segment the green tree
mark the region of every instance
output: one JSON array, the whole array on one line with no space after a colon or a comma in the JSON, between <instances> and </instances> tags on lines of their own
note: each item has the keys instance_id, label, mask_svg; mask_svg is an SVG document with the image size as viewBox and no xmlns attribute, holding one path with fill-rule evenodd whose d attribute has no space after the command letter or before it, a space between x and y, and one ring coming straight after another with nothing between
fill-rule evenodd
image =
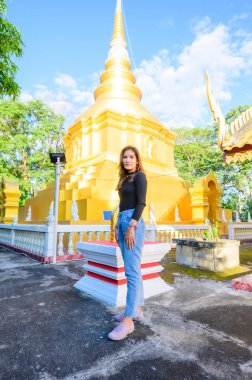
<instances>
[{"instance_id":1,"label":"green tree","mask_svg":"<svg viewBox=\"0 0 252 380\"><path fill-rule=\"evenodd\" d=\"M13 61L13 57L21 57L23 44L22 36L18 29L6 19L6 0L0 0L0 98L3 98L4 96L8 96L14 99L17 98L20 92L20 88L15 79L16 74L18 67Z\"/></svg>"},{"instance_id":2,"label":"green tree","mask_svg":"<svg viewBox=\"0 0 252 380\"><path fill-rule=\"evenodd\" d=\"M225 118L226 123L229 124L233 121L242 113L248 109L251 105L242 105L240 106L239 106L230 110L227 114Z\"/></svg>"},{"instance_id":3,"label":"green tree","mask_svg":"<svg viewBox=\"0 0 252 380\"><path fill-rule=\"evenodd\" d=\"M196 179L206 175L212 170L219 181L224 193L221 199L221 203L222 207L240 211L241 219L247 220L248 210L252 214L252 203L251 199L252 191L252 162L243 162L235 164L227 165L223 162L222 153L219 148L217 142L217 135L218 129L217 124L209 125L204 128L198 128L186 129L182 128L173 130L177 136L175 150L175 163L180 176L190 183L194 183ZM249 106L239 106L229 112L226 117L227 123L231 122L241 113L245 111Z\"/></svg>"},{"instance_id":4,"label":"green tree","mask_svg":"<svg viewBox=\"0 0 252 380\"><path fill-rule=\"evenodd\" d=\"M64 119L61 115L57 115L45 104L41 101L31 101L26 104L19 102L14 102L4 101L0 102L0 173L9 177L15 178L19 181L21 193L21 206L27 197L33 196L41 187L54 180L54 169L50 162L49 156L49 152L58 151L63 151L63 145L62 138L64 134L63 124Z\"/></svg>"},{"instance_id":5,"label":"green tree","mask_svg":"<svg viewBox=\"0 0 252 380\"><path fill-rule=\"evenodd\" d=\"M205 128L196 128L188 129L180 128L172 131L177 135L175 150L175 162L180 175L189 183L194 183L197 178L207 175L211 169L214 173L224 166L222 156L217 144L217 132L216 127L209 126Z\"/></svg>"}]
</instances>

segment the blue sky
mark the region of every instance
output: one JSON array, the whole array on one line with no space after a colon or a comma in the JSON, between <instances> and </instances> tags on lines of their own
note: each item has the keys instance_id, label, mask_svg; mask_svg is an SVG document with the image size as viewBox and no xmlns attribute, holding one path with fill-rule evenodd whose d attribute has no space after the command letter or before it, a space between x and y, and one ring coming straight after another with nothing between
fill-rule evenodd
<instances>
[{"instance_id":1,"label":"blue sky","mask_svg":"<svg viewBox=\"0 0 252 380\"><path fill-rule=\"evenodd\" d=\"M239 104L252 104L252 22L252 0L193 0L189 1L183 0L124 0L123 4L133 55L129 51L138 86L143 92L143 104L159 118L169 128L184 126L200 126L212 120L205 93L205 70L209 71L216 96L224 113ZM20 29L25 45L23 57L18 62L19 70L17 79L22 88L21 101L40 98L66 117L66 128L93 102L93 89L97 84L107 56L112 32L116 0L13 0L8 2L7 18Z\"/></svg>"}]
</instances>

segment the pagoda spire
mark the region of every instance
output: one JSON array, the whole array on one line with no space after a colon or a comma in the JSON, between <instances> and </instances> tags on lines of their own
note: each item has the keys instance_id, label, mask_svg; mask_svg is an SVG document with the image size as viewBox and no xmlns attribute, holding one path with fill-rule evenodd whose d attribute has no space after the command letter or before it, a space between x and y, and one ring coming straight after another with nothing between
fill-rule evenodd
<instances>
[{"instance_id":1,"label":"pagoda spire","mask_svg":"<svg viewBox=\"0 0 252 380\"><path fill-rule=\"evenodd\" d=\"M140 89L135 84L135 77L130 70L131 65L130 63L124 31L124 27L122 7L122 0L117 0L114 23L114 28L107 60L105 64L105 70L100 77L100 86L97 87L94 94L96 101L115 98L127 99L129 100L140 101L142 96Z\"/></svg>"},{"instance_id":2,"label":"pagoda spire","mask_svg":"<svg viewBox=\"0 0 252 380\"><path fill-rule=\"evenodd\" d=\"M112 39L110 44L110 48L108 58L123 58L129 60L129 58L127 50L127 46L124 31L123 15L122 10L122 4L121 0L117 0L117 4L115 13L114 28Z\"/></svg>"},{"instance_id":3,"label":"pagoda spire","mask_svg":"<svg viewBox=\"0 0 252 380\"><path fill-rule=\"evenodd\" d=\"M124 25L123 20L122 5L121 0L117 0L117 4L116 8L114 24L114 31L111 43L111 45L116 42L118 43L121 42L126 48L126 44L124 32Z\"/></svg>"},{"instance_id":4,"label":"pagoda spire","mask_svg":"<svg viewBox=\"0 0 252 380\"><path fill-rule=\"evenodd\" d=\"M168 133L174 141L174 136L164 128L158 119L147 110L141 102L142 95L141 91L136 84L136 79L131 69L131 65L128 53L124 29L124 22L123 5L122 0L115 0L115 6L114 25L107 59L105 63L105 69L100 76L100 83L94 91L95 102L83 113L77 118L76 123L80 122L85 123L85 120L95 120L97 116L102 116L102 121L107 112L111 112L116 113L120 123L124 123L129 115L131 118L132 126L138 128L141 123L139 120L145 120L146 123L154 123L161 131L164 130L165 135Z\"/></svg>"},{"instance_id":5,"label":"pagoda spire","mask_svg":"<svg viewBox=\"0 0 252 380\"><path fill-rule=\"evenodd\" d=\"M117 0L117 4L116 11L120 11L118 12L122 11L122 1L121 0Z\"/></svg>"}]
</instances>

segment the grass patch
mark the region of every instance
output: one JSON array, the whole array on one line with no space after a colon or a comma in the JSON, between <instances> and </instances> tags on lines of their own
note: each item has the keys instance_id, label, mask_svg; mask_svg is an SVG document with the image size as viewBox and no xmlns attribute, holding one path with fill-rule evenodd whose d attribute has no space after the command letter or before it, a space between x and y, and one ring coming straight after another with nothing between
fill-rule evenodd
<instances>
[{"instance_id":1,"label":"grass patch","mask_svg":"<svg viewBox=\"0 0 252 380\"><path fill-rule=\"evenodd\" d=\"M161 262L161 264L164 268L160 275L163 280L169 283L173 283L176 277L185 275L190 276L197 279L204 278L221 281L228 281L233 279L239 277L239 275L252 273L252 246L240 246L240 262L241 266L228 270L224 272L213 272L205 270L193 268L181 265L176 264L176 251L172 250L168 252Z\"/></svg>"}]
</instances>

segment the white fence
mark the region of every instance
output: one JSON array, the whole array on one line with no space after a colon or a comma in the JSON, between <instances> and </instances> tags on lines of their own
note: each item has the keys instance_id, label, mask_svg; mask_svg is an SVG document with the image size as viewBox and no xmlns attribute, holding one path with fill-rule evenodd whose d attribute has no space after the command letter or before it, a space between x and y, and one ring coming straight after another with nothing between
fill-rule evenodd
<instances>
[{"instance_id":1,"label":"white fence","mask_svg":"<svg viewBox=\"0 0 252 380\"><path fill-rule=\"evenodd\" d=\"M0 246L1 244L19 251L29 253L37 258L45 258L48 260L40 260L50 262L53 255L53 245L54 229L53 224L43 225L36 225L28 224L22 225L16 224L8 225L0 224ZM77 254L75 246L77 241L94 241L103 240L108 241L110 238L110 225L57 225L57 256L60 257ZM173 238L193 238L202 237L207 227L206 225L146 225L146 240L150 241L171 242Z\"/></svg>"},{"instance_id":2,"label":"white fence","mask_svg":"<svg viewBox=\"0 0 252 380\"><path fill-rule=\"evenodd\" d=\"M146 240L153 241L167 242L172 243L172 238L197 238L204 237L204 231L208 229L208 225L154 225L156 226L146 225Z\"/></svg>"},{"instance_id":3,"label":"white fence","mask_svg":"<svg viewBox=\"0 0 252 380\"><path fill-rule=\"evenodd\" d=\"M252 241L252 222L231 222L228 227L228 235L229 239L233 239L243 241Z\"/></svg>"},{"instance_id":4,"label":"white fence","mask_svg":"<svg viewBox=\"0 0 252 380\"><path fill-rule=\"evenodd\" d=\"M25 225L0 225L0 243L22 250L36 254L40 256L44 256L46 252L50 257L49 242L50 230L49 226L41 225L35 225L31 226Z\"/></svg>"}]
</instances>

